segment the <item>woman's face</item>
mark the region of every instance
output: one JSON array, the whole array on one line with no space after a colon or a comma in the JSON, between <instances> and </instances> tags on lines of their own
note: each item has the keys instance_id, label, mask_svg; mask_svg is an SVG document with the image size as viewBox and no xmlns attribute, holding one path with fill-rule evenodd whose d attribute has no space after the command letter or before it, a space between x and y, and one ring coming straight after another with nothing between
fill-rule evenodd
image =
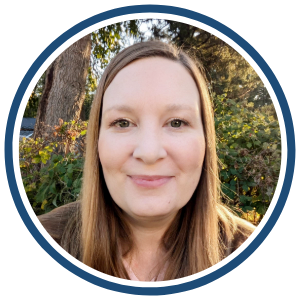
<instances>
[{"instance_id":1,"label":"woman's face","mask_svg":"<svg viewBox=\"0 0 300 300\"><path fill-rule=\"evenodd\" d=\"M203 128L201 119L199 94L195 82L183 65L161 57L152 57L138 60L123 68L115 77L104 94L102 117L98 147L99 155L106 184L111 195L116 204L132 218L137 219L169 217L175 215L190 199L195 190L200 178L205 154L205 142Z\"/></svg>"}]
</instances>

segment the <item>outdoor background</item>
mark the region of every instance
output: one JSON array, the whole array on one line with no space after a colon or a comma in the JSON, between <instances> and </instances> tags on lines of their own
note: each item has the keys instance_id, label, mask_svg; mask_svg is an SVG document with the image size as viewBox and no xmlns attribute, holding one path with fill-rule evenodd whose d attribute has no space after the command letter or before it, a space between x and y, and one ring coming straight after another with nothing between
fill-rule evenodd
<instances>
[{"instance_id":1,"label":"outdoor background","mask_svg":"<svg viewBox=\"0 0 300 300\"><path fill-rule=\"evenodd\" d=\"M40 214L51 211L55 207L77 200L80 193L83 163L85 152L85 138L90 109L98 82L104 69L114 55L124 48L136 42L154 38L169 42L181 47L202 64L207 80L215 112L215 124L218 142L217 149L219 160L220 179L222 183L222 201L232 208L241 216L256 224L261 220L269 205L276 187L280 169L281 147L279 126L275 110L269 95L261 80L245 59L226 43L209 33L193 26L173 21L148 19L128 21L111 25L91 33L72 45L54 61L40 79L32 92L25 111L20 134L20 166L26 193L36 214Z\"/></svg>"}]
</instances>

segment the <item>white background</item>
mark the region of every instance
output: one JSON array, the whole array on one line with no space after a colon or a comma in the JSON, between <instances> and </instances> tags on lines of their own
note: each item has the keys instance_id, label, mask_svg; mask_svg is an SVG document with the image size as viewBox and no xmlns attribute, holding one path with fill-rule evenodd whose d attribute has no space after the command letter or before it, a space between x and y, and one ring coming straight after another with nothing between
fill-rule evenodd
<instances>
[{"instance_id":1,"label":"white background","mask_svg":"<svg viewBox=\"0 0 300 300\"><path fill-rule=\"evenodd\" d=\"M107 297L128 299L141 297L114 292L92 285L66 270L50 257L37 243L26 228L17 212L8 187L5 170L4 157L4 138L7 118L12 101L18 87L26 72L37 57L54 39L74 25L91 16L113 8L124 6L124 2L118 1L106 3L102 1L54 1L26 1L8 2L1 4L1 57L1 119L0 141L2 142L0 163L2 196L0 225L1 231L1 248L0 252L1 266L1 286L0 295L2 299L63 299L67 297L71 299L90 299ZM270 66L281 85L288 101L292 113L295 129L296 139L299 143L300 118L298 116L299 100L299 85L297 72L300 68L299 55L299 40L296 29L299 25L296 1L284 1L280 5L273 1L205 1L174 1L128 1L125 5L148 4L161 4L177 6L193 10L213 18L237 32L257 50ZM263 244L242 265L223 277L203 287L183 293L161 297L180 299L187 297L194 299L206 297L213 299L220 297L224 299L281 299L299 299L298 287L299 283L299 246L298 219L300 212L300 205L297 184L300 178L299 170L296 166L293 184L286 206L276 225Z\"/></svg>"}]
</instances>

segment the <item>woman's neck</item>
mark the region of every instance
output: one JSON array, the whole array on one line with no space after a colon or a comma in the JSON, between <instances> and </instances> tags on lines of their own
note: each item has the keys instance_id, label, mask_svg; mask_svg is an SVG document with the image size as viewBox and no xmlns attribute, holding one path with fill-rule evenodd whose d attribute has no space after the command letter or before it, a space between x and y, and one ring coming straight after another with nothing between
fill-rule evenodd
<instances>
[{"instance_id":1,"label":"woman's neck","mask_svg":"<svg viewBox=\"0 0 300 300\"><path fill-rule=\"evenodd\" d=\"M133 248L124 259L131 269L131 270L140 281L151 281L159 272L164 264L165 249L162 246L162 239L165 233L175 216L170 216L167 218L159 218L148 220L142 218L138 219L129 217L128 220L132 231L134 244Z\"/></svg>"}]
</instances>

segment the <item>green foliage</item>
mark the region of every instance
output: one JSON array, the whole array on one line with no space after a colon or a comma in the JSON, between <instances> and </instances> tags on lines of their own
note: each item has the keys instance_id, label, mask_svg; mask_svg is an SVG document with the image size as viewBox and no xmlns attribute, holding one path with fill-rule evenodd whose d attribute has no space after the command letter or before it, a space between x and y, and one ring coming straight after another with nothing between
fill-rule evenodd
<instances>
[{"instance_id":1,"label":"green foliage","mask_svg":"<svg viewBox=\"0 0 300 300\"><path fill-rule=\"evenodd\" d=\"M83 158L77 158L72 154L70 153L64 157L61 155L54 154L49 161L49 163L38 171L35 171L23 177L23 183L30 202L36 214L46 213L59 206L65 204L75 201L78 199L80 193L82 176ZM38 164L38 161L34 162Z\"/></svg>"},{"instance_id":2,"label":"green foliage","mask_svg":"<svg viewBox=\"0 0 300 300\"><path fill-rule=\"evenodd\" d=\"M41 169L39 183L32 205L36 211L39 209L45 212L51 211L54 208L77 200L80 193L82 176L83 158L77 158L72 154L70 153L65 156L55 154L51 157L49 165Z\"/></svg>"},{"instance_id":3,"label":"green foliage","mask_svg":"<svg viewBox=\"0 0 300 300\"><path fill-rule=\"evenodd\" d=\"M278 122L273 116L262 111L254 108L254 103L245 101L241 103L227 98L225 93L223 96L214 96L215 114L215 126L218 140L217 147L218 155L220 163L220 178L222 182L222 190L224 197L224 202L242 209L245 212L251 211L255 210L259 215L264 215L270 203L275 190L280 170L281 156L281 146L280 131Z\"/></svg>"},{"instance_id":4,"label":"green foliage","mask_svg":"<svg viewBox=\"0 0 300 300\"><path fill-rule=\"evenodd\" d=\"M130 20L106 26L95 31L91 33L92 43L92 67L95 61L100 67L100 69L104 69L107 65L112 57L121 50L124 46L125 40L129 37L133 37L137 38L141 34L139 30L140 20ZM95 69L92 70L95 71Z\"/></svg>"},{"instance_id":5,"label":"green foliage","mask_svg":"<svg viewBox=\"0 0 300 300\"><path fill-rule=\"evenodd\" d=\"M120 46L119 41L121 37L122 28L121 23L117 23L99 29L91 33L92 43L92 54L95 59L99 62L101 69L105 68L111 58L112 54L120 51Z\"/></svg>"},{"instance_id":6,"label":"green foliage","mask_svg":"<svg viewBox=\"0 0 300 300\"><path fill-rule=\"evenodd\" d=\"M19 156L20 166L24 187L30 202L36 214L48 212L54 208L59 206L76 200L80 194L83 164L84 158L84 141L86 134L87 122L77 121L64 122L60 119L60 124L53 129L53 133L46 138L30 139L24 139L19 144ZM61 153L61 148L65 149L65 153Z\"/></svg>"}]
</instances>

